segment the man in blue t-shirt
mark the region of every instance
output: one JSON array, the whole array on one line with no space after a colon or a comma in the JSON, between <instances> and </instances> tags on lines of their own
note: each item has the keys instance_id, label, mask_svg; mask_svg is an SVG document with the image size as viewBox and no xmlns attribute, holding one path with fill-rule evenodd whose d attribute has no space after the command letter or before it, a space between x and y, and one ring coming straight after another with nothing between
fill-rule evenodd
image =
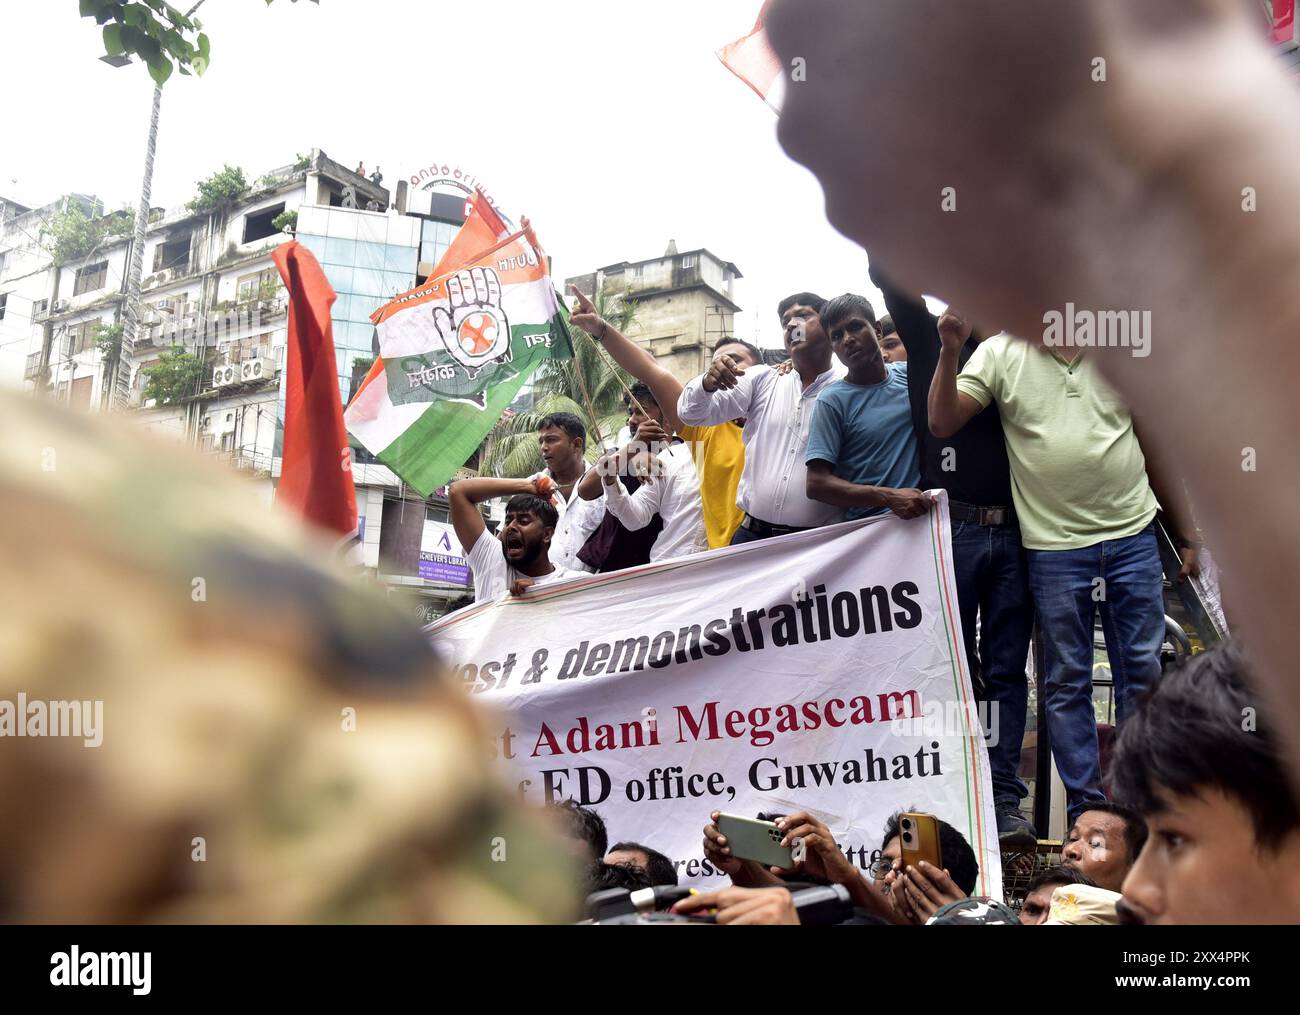
<instances>
[{"instance_id":1,"label":"man in blue t-shirt","mask_svg":"<svg viewBox=\"0 0 1300 1015\"><path fill-rule=\"evenodd\" d=\"M860 295L846 294L827 303L820 318L834 352L848 370L845 378L829 385L817 399L806 455L808 498L847 509L847 518L854 519L891 511L905 519L927 513L930 499L920 489L919 459L908 394L907 363L884 363L878 341L876 319L870 303Z\"/></svg>"}]
</instances>

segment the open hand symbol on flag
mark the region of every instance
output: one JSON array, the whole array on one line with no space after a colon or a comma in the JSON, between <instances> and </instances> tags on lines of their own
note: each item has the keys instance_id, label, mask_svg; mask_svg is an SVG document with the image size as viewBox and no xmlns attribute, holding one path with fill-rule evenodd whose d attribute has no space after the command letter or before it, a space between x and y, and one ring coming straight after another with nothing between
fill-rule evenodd
<instances>
[{"instance_id":1,"label":"open hand symbol on flag","mask_svg":"<svg viewBox=\"0 0 1300 1015\"><path fill-rule=\"evenodd\" d=\"M492 360L509 362L511 339L509 323L501 304L501 284L497 274L492 268L477 267L457 272L447 279L448 307L436 306L433 311L434 325L449 353L461 364L470 368L480 367Z\"/></svg>"}]
</instances>

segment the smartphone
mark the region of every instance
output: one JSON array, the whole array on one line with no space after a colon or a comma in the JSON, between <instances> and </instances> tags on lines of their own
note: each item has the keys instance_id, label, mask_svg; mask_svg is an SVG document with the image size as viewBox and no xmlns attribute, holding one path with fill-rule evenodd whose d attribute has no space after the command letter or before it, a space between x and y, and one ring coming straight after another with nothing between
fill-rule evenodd
<instances>
[{"instance_id":1,"label":"smartphone","mask_svg":"<svg viewBox=\"0 0 1300 1015\"><path fill-rule=\"evenodd\" d=\"M899 816L899 829L902 863L904 867L915 866L923 859L942 871L943 867L940 845L938 822L936 817L928 813L904 812Z\"/></svg>"},{"instance_id":2,"label":"smartphone","mask_svg":"<svg viewBox=\"0 0 1300 1015\"><path fill-rule=\"evenodd\" d=\"M720 813L716 823L720 834L727 839L726 845L735 858L755 861L767 866L786 868L793 867L792 848L779 845L783 835L774 822L743 817L736 815Z\"/></svg>"}]
</instances>

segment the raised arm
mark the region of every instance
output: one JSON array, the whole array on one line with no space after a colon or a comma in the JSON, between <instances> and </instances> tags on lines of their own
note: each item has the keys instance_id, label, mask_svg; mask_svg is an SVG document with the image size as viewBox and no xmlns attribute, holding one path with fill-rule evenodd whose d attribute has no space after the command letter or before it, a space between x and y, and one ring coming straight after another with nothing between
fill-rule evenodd
<instances>
[{"instance_id":1,"label":"raised arm","mask_svg":"<svg viewBox=\"0 0 1300 1015\"><path fill-rule=\"evenodd\" d=\"M682 384L672 373L659 364L650 353L626 337L599 315L594 304L573 284L570 289L577 302L569 321L590 335L603 346L619 366L649 387L665 416L665 420L673 431L681 430L682 423L677 414L677 405L682 393Z\"/></svg>"},{"instance_id":2,"label":"raised arm","mask_svg":"<svg viewBox=\"0 0 1300 1015\"><path fill-rule=\"evenodd\" d=\"M458 481L452 484L448 493L451 520L458 539L466 552L471 549L485 530L486 526L477 504L499 497L507 497L522 493L541 494L537 484L527 479L502 479L486 477L476 477Z\"/></svg>"},{"instance_id":3,"label":"raised arm","mask_svg":"<svg viewBox=\"0 0 1300 1015\"><path fill-rule=\"evenodd\" d=\"M928 414L931 433L936 437L945 438L955 434L986 406L970 395L959 391L956 384L960 350L971 335L971 325L951 314L944 314L938 325L942 346L937 367L932 380L928 400Z\"/></svg>"}]
</instances>

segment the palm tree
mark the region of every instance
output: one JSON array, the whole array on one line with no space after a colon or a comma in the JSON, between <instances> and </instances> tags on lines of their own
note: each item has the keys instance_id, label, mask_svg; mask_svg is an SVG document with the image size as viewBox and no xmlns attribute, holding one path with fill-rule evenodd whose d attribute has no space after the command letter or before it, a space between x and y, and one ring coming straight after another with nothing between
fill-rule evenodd
<instances>
[{"instance_id":1,"label":"palm tree","mask_svg":"<svg viewBox=\"0 0 1300 1015\"><path fill-rule=\"evenodd\" d=\"M538 422L554 412L572 412L588 427L587 459L594 463L600 455L602 442L611 442L628 418L623 401L625 387L630 388L635 380L608 357L587 334L572 325L573 359L549 360L538 369L533 381L534 404L531 410L505 415L490 432L483 451L481 468L482 474L521 478L543 471L537 435ZM602 290L593 298L599 314L624 334L636 321L636 304ZM587 411L588 398L595 415Z\"/></svg>"}]
</instances>

